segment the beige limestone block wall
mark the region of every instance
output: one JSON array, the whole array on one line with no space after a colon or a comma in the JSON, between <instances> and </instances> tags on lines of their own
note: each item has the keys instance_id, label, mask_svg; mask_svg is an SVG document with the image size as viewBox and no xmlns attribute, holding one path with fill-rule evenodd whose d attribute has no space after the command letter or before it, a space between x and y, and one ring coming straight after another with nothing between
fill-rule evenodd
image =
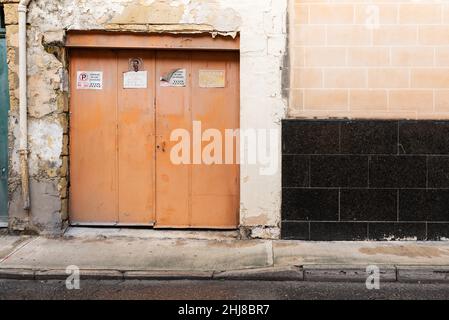
<instances>
[{"instance_id":1,"label":"beige limestone block wall","mask_svg":"<svg viewBox=\"0 0 449 320\"><path fill-rule=\"evenodd\" d=\"M352 0L290 0L290 47L292 71L291 76L289 118L369 118L392 119L449 119L449 5L448 1L432 0Z\"/></svg>"}]
</instances>

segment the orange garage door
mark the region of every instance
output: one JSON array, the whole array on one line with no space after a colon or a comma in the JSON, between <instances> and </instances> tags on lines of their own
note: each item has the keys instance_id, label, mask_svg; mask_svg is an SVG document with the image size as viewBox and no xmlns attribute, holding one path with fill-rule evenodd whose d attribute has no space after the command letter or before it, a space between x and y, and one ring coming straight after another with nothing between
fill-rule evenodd
<instances>
[{"instance_id":1,"label":"orange garage door","mask_svg":"<svg viewBox=\"0 0 449 320\"><path fill-rule=\"evenodd\" d=\"M70 187L70 218L72 224L85 225L143 225L161 228L235 228L238 224L239 198L239 167L235 160L236 146L234 150L234 163L225 162L227 148L223 142L221 153L223 161L205 162L202 155L213 140L207 136L208 128L220 133L225 142L225 129L239 129L239 60L237 52L165 51L135 50L78 50L71 50ZM174 148L179 147L181 140L172 138L180 130L189 133L189 144L184 143L183 156L189 155L189 162L173 161ZM210 154L217 155L217 149Z\"/></svg>"}]
</instances>

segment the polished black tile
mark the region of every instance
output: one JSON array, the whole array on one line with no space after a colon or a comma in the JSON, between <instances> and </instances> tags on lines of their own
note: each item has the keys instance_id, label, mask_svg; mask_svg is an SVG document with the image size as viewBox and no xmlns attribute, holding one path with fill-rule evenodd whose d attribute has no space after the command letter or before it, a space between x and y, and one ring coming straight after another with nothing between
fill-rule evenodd
<instances>
[{"instance_id":1,"label":"polished black tile","mask_svg":"<svg viewBox=\"0 0 449 320\"><path fill-rule=\"evenodd\" d=\"M309 156L287 155L283 155L282 166L282 187L308 187L310 183L309 182L309 168L310 158Z\"/></svg>"},{"instance_id":2,"label":"polished black tile","mask_svg":"<svg viewBox=\"0 0 449 320\"><path fill-rule=\"evenodd\" d=\"M343 156L311 156L311 187L368 187L368 156Z\"/></svg>"},{"instance_id":3,"label":"polished black tile","mask_svg":"<svg viewBox=\"0 0 449 320\"><path fill-rule=\"evenodd\" d=\"M341 128L341 153L346 154L398 154L398 121L347 121L342 123Z\"/></svg>"},{"instance_id":4,"label":"polished black tile","mask_svg":"<svg viewBox=\"0 0 449 320\"><path fill-rule=\"evenodd\" d=\"M401 240L405 239L430 240L449 239L449 121L387 121L365 120L360 121L332 120L326 121L294 120L283 122L283 178L282 226L281 237L287 239L326 241L339 240Z\"/></svg>"},{"instance_id":5,"label":"polished black tile","mask_svg":"<svg viewBox=\"0 0 449 320\"><path fill-rule=\"evenodd\" d=\"M382 241L397 240L418 240L418 241L426 239L426 224L424 223L377 223L373 222L369 224L369 239L372 240Z\"/></svg>"},{"instance_id":6,"label":"polished black tile","mask_svg":"<svg viewBox=\"0 0 449 320\"><path fill-rule=\"evenodd\" d=\"M369 179L371 189L372 188L421 188L426 187L427 171L426 156L372 156L370 160Z\"/></svg>"},{"instance_id":7,"label":"polished black tile","mask_svg":"<svg viewBox=\"0 0 449 320\"><path fill-rule=\"evenodd\" d=\"M350 241L365 240L367 237L367 223L351 222L310 222L310 240L317 241Z\"/></svg>"},{"instance_id":8,"label":"polished black tile","mask_svg":"<svg viewBox=\"0 0 449 320\"><path fill-rule=\"evenodd\" d=\"M427 226L427 240L430 241L447 241L449 238L449 223L428 223Z\"/></svg>"},{"instance_id":9,"label":"polished black tile","mask_svg":"<svg viewBox=\"0 0 449 320\"><path fill-rule=\"evenodd\" d=\"M282 136L283 154L339 154L339 135L340 121L321 121L285 120L283 123Z\"/></svg>"},{"instance_id":10,"label":"polished black tile","mask_svg":"<svg viewBox=\"0 0 449 320\"><path fill-rule=\"evenodd\" d=\"M286 240L309 240L309 223L307 222L299 222L283 221L281 227L281 239Z\"/></svg>"},{"instance_id":11,"label":"polished black tile","mask_svg":"<svg viewBox=\"0 0 449 320\"><path fill-rule=\"evenodd\" d=\"M429 156L428 161L428 188L449 188L449 156Z\"/></svg>"},{"instance_id":12,"label":"polished black tile","mask_svg":"<svg viewBox=\"0 0 449 320\"><path fill-rule=\"evenodd\" d=\"M340 219L343 221L397 221L397 190L393 189L342 189L340 197Z\"/></svg>"},{"instance_id":13,"label":"polished black tile","mask_svg":"<svg viewBox=\"0 0 449 320\"><path fill-rule=\"evenodd\" d=\"M338 221L338 204L339 192L337 189L333 190L325 189L307 189L283 188L282 211L282 219L287 220L306 221L310 220L325 221Z\"/></svg>"},{"instance_id":14,"label":"polished black tile","mask_svg":"<svg viewBox=\"0 0 449 320\"><path fill-rule=\"evenodd\" d=\"M399 221L442 221L449 222L449 190L434 189L430 190L420 189L416 190L416 189L411 190L405 189L399 190Z\"/></svg>"},{"instance_id":15,"label":"polished black tile","mask_svg":"<svg viewBox=\"0 0 449 320\"><path fill-rule=\"evenodd\" d=\"M399 124L399 146L400 144L399 152L405 154L449 154L449 121L429 121L401 121Z\"/></svg>"}]
</instances>

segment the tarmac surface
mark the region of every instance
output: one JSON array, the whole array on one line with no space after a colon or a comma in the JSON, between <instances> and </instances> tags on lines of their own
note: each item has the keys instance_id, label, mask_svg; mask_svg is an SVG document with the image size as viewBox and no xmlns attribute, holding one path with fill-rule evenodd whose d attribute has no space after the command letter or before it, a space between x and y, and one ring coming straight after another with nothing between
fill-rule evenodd
<instances>
[{"instance_id":1,"label":"tarmac surface","mask_svg":"<svg viewBox=\"0 0 449 320\"><path fill-rule=\"evenodd\" d=\"M79 290L68 290L64 280L54 281L0 280L0 300L7 300L12 299L25 300L95 300L99 299L114 300L251 300L406 300L449 300L449 284L385 283L380 285L380 290L368 290L364 283L303 282L293 281L191 281L187 280L179 281L99 280L81 280Z\"/></svg>"}]
</instances>

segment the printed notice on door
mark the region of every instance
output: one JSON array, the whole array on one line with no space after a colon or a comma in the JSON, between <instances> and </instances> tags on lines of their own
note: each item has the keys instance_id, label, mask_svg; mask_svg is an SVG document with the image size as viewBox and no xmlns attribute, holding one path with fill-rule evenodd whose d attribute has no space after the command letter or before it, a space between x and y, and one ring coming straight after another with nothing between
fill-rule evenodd
<instances>
[{"instance_id":1,"label":"printed notice on door","mask_svg":"<svg viewBox=\"0 0 449 320\"><path fill-rule=\"evenodd\" d=\"M123 88L126 89L147 89L148 85L147 83L148 75L147 71L142 71L134 72L136 71L131 71L123 74Z\"/></svg>"},{"instance_id":2,"label":"printed notice on door","mask_svg":"<svg viewBox=\"0 0 449 320\"><path fill-rule=\"evenodd\" d=\"M186 69L176 69L172 71L171 71L165 75L160 78L160 83L161 87L185 87L187 82L186 77L187 74Z\"/></svg>"},{"instance_id":3,"label":"printed notice on door","mask_svg":"<svg viewBox=\"0 0 449 320\"><path fill-rule=\"evenodd\" d=\"M78 71L77 74L77 89L82 90L102 90L103 88L103 72L99 71Z\"/></svg>"},{"instance_id":4,"label":"printed notice on door","mask_svg":"<svg viewBox=\"0 0 449 320\"><path fill-rule=\"evenodd\" d=\"M224 88L225 86L225 71L223 70L200 70L199 73L199 84L200 88Z\"/></svg>"}]
</instances>

